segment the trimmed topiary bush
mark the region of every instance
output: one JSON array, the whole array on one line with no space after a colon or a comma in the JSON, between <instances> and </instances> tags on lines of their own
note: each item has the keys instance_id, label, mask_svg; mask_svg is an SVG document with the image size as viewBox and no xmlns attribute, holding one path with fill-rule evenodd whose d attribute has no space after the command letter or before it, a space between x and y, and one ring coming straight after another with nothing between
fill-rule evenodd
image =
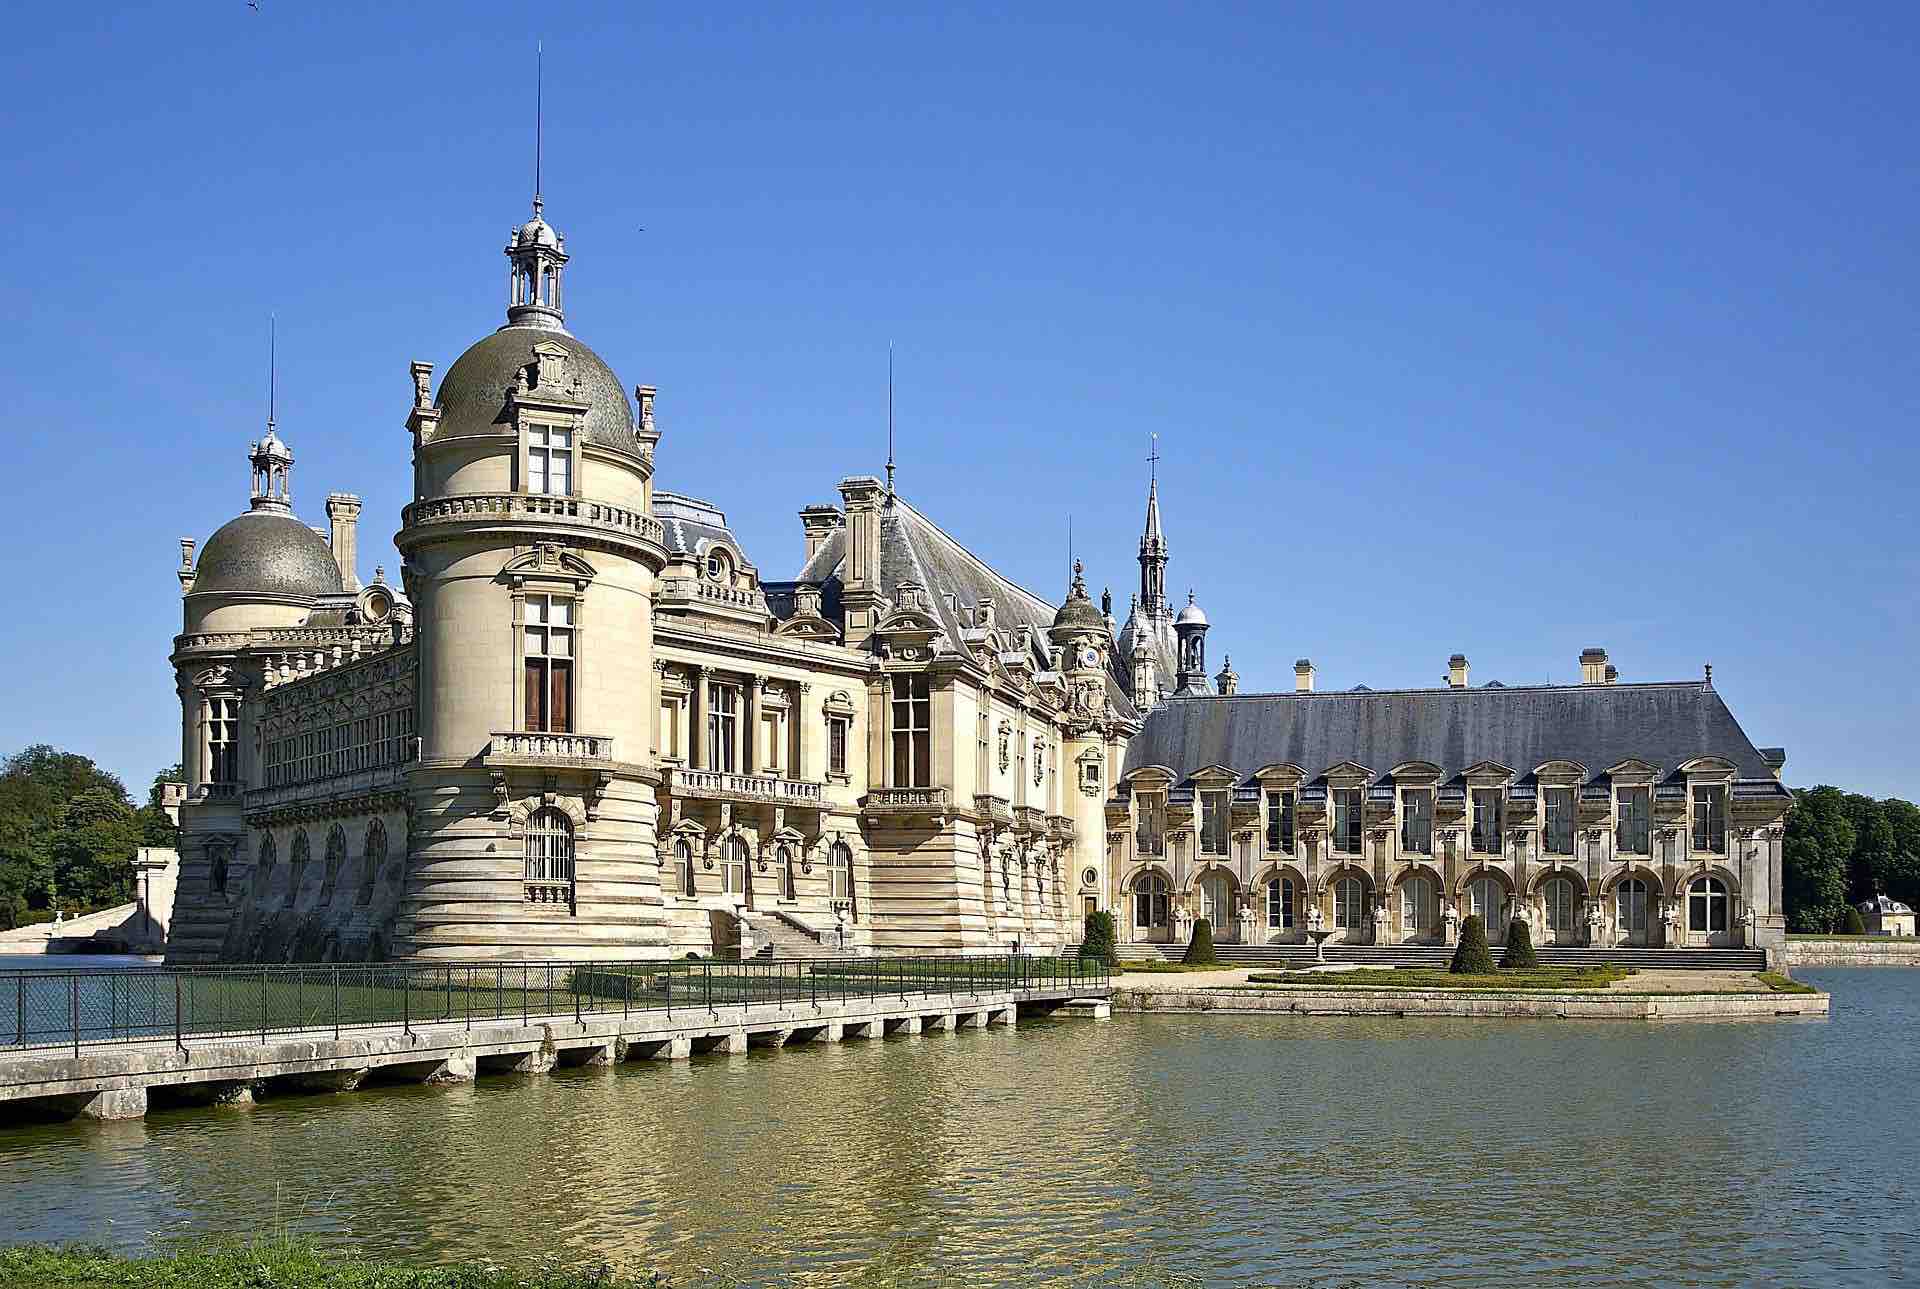
<instances>
[{"instance_id":1,"label":"trimmed topiary bush","mask_svg":"<svg viewBox=\"0 0 1920 1289\"><path fill-rule=\"evenodd\" d=\"M1540 966L1539 959L1531 942L1530 929L1525 921L1517 918L1511 921L1508 931L1504 953L1500 963L1501 969L1535 969Z\"/></svg>"},{"instance_id":2,"label":"trimmed topiary bush","mask_svg":"<svg viewBox=\"0 0 1920 1289\"><path fill-rule=\"evenodd\" d=\"M1495 969L1488 945L1482 920L1478 915L1470 915L1462 922L1459 942L1449 968L1450 972L1457 974L1491 974Z\"/></svg>"},{"instance_id":3,"label":"trimmed topiary bush","mask_svg":"<svg viewBox=\"0 0 1920 1289\"><path fill-rule=\"evenodd\" d=\"M1843 933L1850 935L1864 935L1868 933L1864 918L1858 909L1850 906L1846 911L1843 921Z\"/></svg>"},{"instance_id":4,"label":"trimmed topiary bush","mask_svg":"<svg viewBox=\"0 0 1920 1289\"><path fill-rule=\"evenodd\" d=\"M1117 965L1117 939L1115 919L1110 911L1094 911L1086 914L1082 943L1078 954L1082 961L1100 962L1110 969Z\"/></svg>"},{"instance_id":5,"label":"trimmed topiary bush","mask_svg":"<svg viewBox=\"0 0 1920 1289\"><path fill-rule=\"evenodd\" d=\"M1219 965L1215 951L1210 921L1204 917L1195 922L1190 942L1182 959L1184 965Z\"/></svg>"}]
</instances>

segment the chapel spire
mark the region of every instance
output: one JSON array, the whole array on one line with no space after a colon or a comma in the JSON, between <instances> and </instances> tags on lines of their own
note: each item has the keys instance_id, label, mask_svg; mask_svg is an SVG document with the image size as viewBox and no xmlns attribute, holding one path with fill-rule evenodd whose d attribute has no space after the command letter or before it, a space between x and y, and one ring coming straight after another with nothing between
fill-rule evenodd
<instances>
[{"instance_id":1,"label":"chapel spire","mask_svg":"<svg viewBox=\"0 0 1920 1289\"><path fill-rule=\"evenodd\" d=\"M1150 468L1150 483L1145 526L1140 543L1138 558L1141 570L1139 599L1141 611L1148 617L1164 617L1168 614L1165 590L1165 572L1168 559L1168 548L1162 530L1157 494L1157 432L1153 439L1148 461Z\"/></svg>"}]
</instances>

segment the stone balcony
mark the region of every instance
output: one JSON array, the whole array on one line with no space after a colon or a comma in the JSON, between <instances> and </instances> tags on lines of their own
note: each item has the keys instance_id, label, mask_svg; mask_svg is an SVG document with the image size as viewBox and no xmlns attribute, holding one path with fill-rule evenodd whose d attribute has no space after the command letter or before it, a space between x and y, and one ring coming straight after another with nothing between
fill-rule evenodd
<instances>
[{"instance_id":1,"label":"stone balcony","mask_svg":"<svg viewBox=\"0 0 1920 1289\"><path fill-rule=\"evenodd\" d=\"M923 824L940 828L953 813L951 793L946 787L875 788L861 800L862 816L872 823L900 825Z\"/></svg>"},{"instance_id":2,"label":"stone balcony","mask_svg":"<svg viewBox=\"0 0 1920 1289\"><path fill-rule=\"evenodd\" d=\"M674 767L670 772L668 788L672 795L680 798L770 805L817 810L823 807L823 785L817 781L785 778L777 776Z\"/></svg>"},{"instance_id":3,"label":"stone balcony","mask_svg":"<svg viewBox=\"0 0 1920 1289\"><path fill-rule=\"evenodd\" d=\"M633 509L586 498L514 493L491 493L448 496L414 502L403 509L403 530L443 525L483 525L507 522L539 524L621 537L664 548L664 527L658 519Z\"/></svg>"},{"instance_id":4,"label":"stone balcony","mask_svg":"<svg viewBox=\"0 0 1920 1289\"><path fill-rule=\"evenodd\" d=\"M568 768L599 769L610 767L615 761L614 739L608 735L520 731L497 731L490 734L490 746L484 762L488 767Z\"/></svg>"},{"instance_id":5,"label":"stone balcony","mask_svg":"<svg viewBox=\"0 0 1920 1289\"><path fill-rule=\"evenodd\" d=\"M1047 837L1056 842L1071 843L1077 834L1074 821L1070 816L1058 815L1047 816Z\"/></svg>"}]
</instances>

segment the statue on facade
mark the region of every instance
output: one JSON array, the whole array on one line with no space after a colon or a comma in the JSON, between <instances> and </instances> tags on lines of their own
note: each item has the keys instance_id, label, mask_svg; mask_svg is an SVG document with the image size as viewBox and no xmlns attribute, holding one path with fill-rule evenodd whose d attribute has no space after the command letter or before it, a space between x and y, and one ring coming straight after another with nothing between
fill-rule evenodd
<instances>
[{"instance_id":1,"label":"statue on facade","mask_svg":"<svg viewBox=\"0 0 1920 1289\"><path fill-rule=\"evenodd\" d=\"M1461 918L1458 909L1454 903L1448 901L1444 906L1443 911L1445 943L1455 945L1458 941Z\"/></svg>"},{"instance_id":2,"label":"statue on facade","mask_svg":"<svg viewBox=\"0 0 1920 1289\"><path fill-rule=\"evenodd\" d=\"M1388 943L1390 932L1390 916L1386 901L1383 899L1378 901L1372 912L1373 936L1373 944L1384 945Z\"/></svg>"},{"instance_id":3,"label":"statue on facade","mask_svg":"<svg viewBox=\"0 0 1920 1289\"><path fill-rule=\"evenodd\" d=\"M1309 905L1306 918L1307 928L1310 932L1318 932L1324 930L1324 916L1317 902Z\"/></svg>"},{"instance_id":4,"label":"statue on facade","mask_svg":"<svg viewBox=\"0 0 1920 1289\"><path fill-rule=\"evenodd\" d=\"M1604 937L1604 915L1601 902L1597 900L1590 900L1587 905L1585 916L1587 932L1587 942L1589 946L1600 946Z\"/></svg>"}]
</instances>

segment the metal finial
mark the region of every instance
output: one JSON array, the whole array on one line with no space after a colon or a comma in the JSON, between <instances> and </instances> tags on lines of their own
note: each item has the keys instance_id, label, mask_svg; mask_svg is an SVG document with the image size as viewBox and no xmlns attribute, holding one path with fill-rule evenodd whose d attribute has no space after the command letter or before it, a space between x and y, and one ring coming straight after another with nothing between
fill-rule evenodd
<instances>
[{"instance_id":1,"label":"metal finial","mask_svg":"<svg viewBox=\"0 0 1920 1289\"><path fill-rule=\"evenodd\" d=\"M537 41L536 52L537 63L536 76L536 161L533 203L533 213L537 218L543 210L542 189L543 136L543 40Z\"/></svg>"},{"instance_id":2,"label":"metal finial","mask_svg":"<svg viewBox=\"0 0 1920 1289\"><path fill-rule=\"evenodd\" d=\"M270 313L269 412L267 426L270 431L274 428L277 397L277 314Z\"/></svg>"},{"instance_id":3,"label":"metal finial","mask_svg":"<svg viewBox=\"0 0 1920 1289\"><path fill-rule=\"evenodd\" d=\"M894 347L890 340L888 350L887 422L888 428L888 452L886 466L886 505L892 506L895 495L895 471L894 448L895 434L894 411Z\"/></svg>"}]
</instances>

